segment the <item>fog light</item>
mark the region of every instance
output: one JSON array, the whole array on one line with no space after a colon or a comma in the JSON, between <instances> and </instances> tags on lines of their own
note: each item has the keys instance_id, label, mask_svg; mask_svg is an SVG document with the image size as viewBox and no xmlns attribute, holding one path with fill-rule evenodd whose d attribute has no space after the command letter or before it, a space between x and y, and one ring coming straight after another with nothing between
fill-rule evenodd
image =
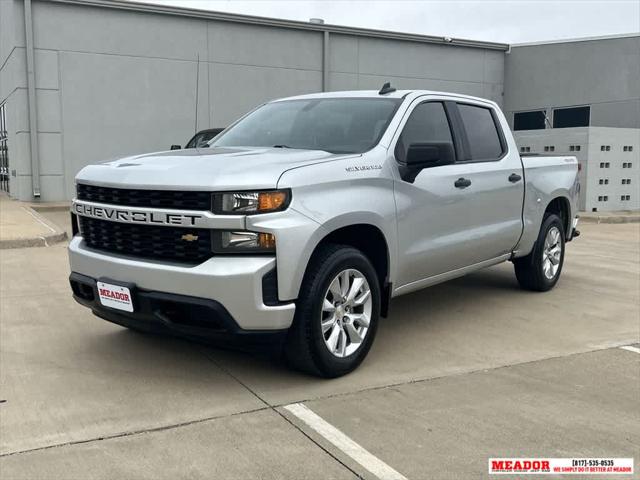
<instances>
[{"instance_id":1,"label":"fog light","mask_svg":"<svg viewBox=\"0 0 640 480\"><path fill-rule=\"evenodd\" d=\"M212 248L215 253L271 253L275 252L276 243L275 236L270 233L242 231L220 231L213 235L213 241Z\"/></svg>"}]
</instances>

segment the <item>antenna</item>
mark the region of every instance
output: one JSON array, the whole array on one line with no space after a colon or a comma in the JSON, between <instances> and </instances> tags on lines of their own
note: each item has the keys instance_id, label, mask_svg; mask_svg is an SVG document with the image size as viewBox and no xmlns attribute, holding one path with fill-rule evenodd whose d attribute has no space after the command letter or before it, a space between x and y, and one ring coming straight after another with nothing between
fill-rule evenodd
<instances>
[{"instance_id":1,"label":"antenna","mask_svg":"<svg viewBox=\"0 0 640 480\"><path fill-rule=\"evenodd\" d=\"M194 134L197 133L198 127L197 129L198 115L198 110L199 88L199 52L197 55L196 82L195 99L195 115L194 130Z\"/></svg>"},{"instance_id":2,"label":"antenna","mask_svg":"<svg viewBox=\"0 0 640 480\"><path fill-rule=\"evenodd\" d=\"M390 82L386 82L382 87L378 93L380 94L378 95L383 95L394 92L397 90L391 86Z\"/></svg>"}]
</instances>

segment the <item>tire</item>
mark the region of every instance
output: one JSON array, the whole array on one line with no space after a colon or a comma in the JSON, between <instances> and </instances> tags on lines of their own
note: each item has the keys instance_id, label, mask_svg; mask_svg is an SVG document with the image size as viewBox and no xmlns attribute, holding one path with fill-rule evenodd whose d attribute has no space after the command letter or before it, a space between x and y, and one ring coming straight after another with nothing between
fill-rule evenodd
<instances>
[{"instance_id":1,"label":"tire","mask_svg":"<svg viewBox=\"0 0 640 480\"><path fill-rule=\"evenodd\" d=\"M514 260L515 273L520 286L524 289L543 292L552 289L559 280L563 266L565 251L565 237L564 226L559 216L548 212L543 219L540 231L532 252L528 255ZM554 238L552 232L557 232L556 247L552 247ZM554 248L559 247L559 252Z\"/></svg>"},{"instance_id":2,"label":"tire","mask_svg":"<svg viewBox=\"0 0 640 480\"><path fill-rule=\"evenodd\" d=\"M368 258L357 249L345 245L327 244L320 246L313 256L308 266L301 288L294 319L285 344L285 358L292 368L315 375L330 378L342 376L354 370L365 358L375 338L380 314L380 283L374 268ZM345 300L343 285L351 287L346 289L354 298ZM351 341L362 336L360 343Z\"/></svg>"}]
</instances>

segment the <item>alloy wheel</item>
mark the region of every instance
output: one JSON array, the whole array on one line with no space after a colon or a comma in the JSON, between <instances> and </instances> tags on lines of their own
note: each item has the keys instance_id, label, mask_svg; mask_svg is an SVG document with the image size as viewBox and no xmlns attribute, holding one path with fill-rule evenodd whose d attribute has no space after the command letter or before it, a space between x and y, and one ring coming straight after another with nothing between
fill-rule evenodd
<instances>
[{"instance_id":1,"label":"alloy wheel","mask_svg":"<svg viewBox=\"0 0 640 480\"><path fill-rule=\"evenodd\" d=\"M341 358L351 355L357 351L363 343L369 329L373 305L369 283L364 275L356 269L345 269L337 274L330 284L324 296L321 317L322 336L327 349L335 356Z\"/></svg>"}]
</instances>

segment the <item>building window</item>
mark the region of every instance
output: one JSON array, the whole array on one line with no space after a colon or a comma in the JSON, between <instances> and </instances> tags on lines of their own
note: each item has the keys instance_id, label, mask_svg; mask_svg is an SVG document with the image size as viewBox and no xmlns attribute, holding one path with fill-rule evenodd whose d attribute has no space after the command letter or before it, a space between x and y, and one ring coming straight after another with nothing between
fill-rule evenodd
<instances>
[{"instance_id":1,"label":"building window","mask_svg":"<svg viewBox=\"0 0 640 480\"><path fill-rule=\"evenodd\" d=\"M610 168L610 162L605 162L605 168Z\"/></svg>"},{"instance_id":2,"label":"building window","mask_svg":"<svg viewBox=\"0 0 640 480\"><path fill-rule=\"evenodd\" d=\"M602 185L607 185L609 184L609 180L608 178L606 179L599 179L599 184Z\"/></svg>"},{"instance_id":3,"label":"building window","mask_svg":"<svg viewBox=\"0 0 640 480\"><path fill-rule=\"evenodd\" d=\"M622 164L622 168L632 168L632 163L630 162L625 162Z\"/></svg>"},{"instance_id":4,"label":"building window","mask_svg":"<svg viewBox=\"0 0 640 480\"><path fill-rule=\"evenodd\" d=\"M620 197L621 201L629 201L630 199L630 195L623 195Z\"/></svg>"},{"instance_id":5,"label":"building window","mask_svg":"<svg viewBox=\"0 0 640 480\"><path fill-rule=\"evenodd\" d=\"M610 168L610 162L600 162L600 168ZM623 169L624 167L625 169L624 165L623 163Z\"/></svg>"},{"instance_id":6,"label":"building window","mask_svg":"<svg viewBox=\"0 0 640 480\"><path fill-rule=\"evenodd\" d=\"M581 146L580 145L576 145L575 147L575 151L579 151L581 150Z\"/></svg>"},{"instance_id":7,"label":"building window","mask_svg":"<svg viewBox=\"0 0 640 480\"><path fill-rule=\"evenodd\" d=\"M530 147L528 146L522 146L524 147L520 147L522 148L520 149L522 153L526 153L530 152Z\"/></svg>"},{"instance_id":8,"label":"building window","mask_svg":"<svg viewBox=\"0 0 640 480\"><path fill-rule=\"evenodd\" d=\"M603 202L609 201L608 200L608 196L606 195L602 196L598 196L598 201Z\"/></svg>"},{"instance_id":9,"label":"building window","mask_svg":"<svg viewBox=\"0 0 640 480\"><path fill-rule=\"evenodd\" d=\"M589 126L590 112L590 106L584 107L575 107L554 109L553 114L553 128L565 128Z\"/></svg>"},{"instance_id":10,"label":"building window","mask_svg":"<svg viewBox=\"0 0 640 480\"><path fill-rule=\"evenodd\" d=\"M545 129L545 112L542 110L538 111L522 112L514 113L514 130L530 130Z\"/></svg>"},{"instance_id":11,"label":"building window","mask_svg":"<svg viewBox=\"0 0 640 480\"><path fill-rule=\"evenodd\" d=\"M544 146L544 151L547 152L551 152L555 151L555 146Z\"/></svg>"},{"instance_id":12,"label":"building window","mask_svg":"<svg viewBox=\"0 0 640 480\"><path fill-rule=\"evenodd\" d=\"M611 150L611 146L609 145L601 145L601 151L609 151Z\"/></svg>"},{"instance_id":13,"label":"building window","mask_svg":"<svg viewBox=\"0 0 640 480\"><path fill-rule=\"evenodd\" d=\"M629 152L633 151L633 146L624 146L623 149L623 151L627 152L627 151Z\"/></svg>"}]
</instances>

